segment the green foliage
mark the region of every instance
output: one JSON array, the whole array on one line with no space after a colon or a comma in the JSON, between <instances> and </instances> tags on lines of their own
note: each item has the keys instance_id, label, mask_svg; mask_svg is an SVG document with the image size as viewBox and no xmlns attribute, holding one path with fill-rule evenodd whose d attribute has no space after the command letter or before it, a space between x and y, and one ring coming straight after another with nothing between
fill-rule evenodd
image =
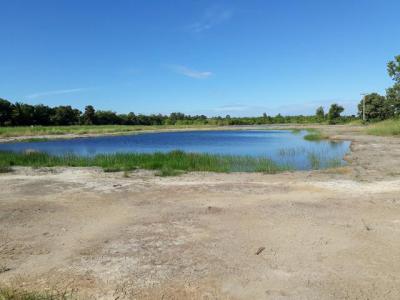
<instances>
[{"instance_id":1,"label":"green foliage","mask_svg":"<svg viewBox=\"0 0 400 300\"><path fill-rule=\"evenodd\" d=\"M397 55L394 60L389 62L387 68L389 76L395 81L394 85L386 90L386 98L391 111L391 116L399 117L400 115L400 55Z\"/></svg>"},{"instance_id":2,"label":"green foliage","mask_svg":"<svg viewBox=\"0 0 400 300\"><path fill-rule=\"evenodd\" d=\"M17 102L13 106L11 115L13 124L18 125L30 125L34 118L34 107L30 105Z\"/></svg>"},{"instance_id":3,"label":"green foliage","mask_svg":"<svg viewBox=\"0 0 400 300\"><path fill-rule=\"evenodd\" d=\"M386 97L389 108L391 113L389 114L392 116L399 117L400 115L400 83L395 83L394 85L386 90Z\"/></svg>"},{"instance_id":4,"label":"green foliage","mask_svg":"<svg viewBox=\"0 0 400 300\"><path fill-rule=\"evenodd\" d=\"M93 106L89 105L85 107L85 111L83 115L82 116L83 120L83 124L88 125L92 125L96 123L96 119L95 110Z\"/></svg>"},{"instance_id":5,"label":"green foliage","mask_svg":"<svg viewBox=\"0 0 400 300\"><path fill-rule=\"evenodd\" d=\"M52 115L51 120L54 125L71 125L78 124L81 113L78 109L74 109L70 106L59 106L54 109L54 115Z\"/></svg>"},{"instance_id":6,"label":"green foliage","mask_svg":"<svg viewBox=\"0 0 400 300\"><path fill-rule=\"evenodd\" d=\"M90 105L86 106L84 113L69 106L58 106L52 108L41 104L32 106L28 104L18 103L13 104L6 100L0 98L0 126L7 126L69 126L82 124L83 125L137 125L150 126L173 125L181 126L188 125L210 125L214 126L237 125L250 125L273 124L294 123L303 124L320 122L324 120L323 111L316 116L306 116L302 115L292 116L284 116L278 113L275 117L269 116L264 112L262 116L254 117L234 117L228 115L224 117L207 117L204 115L198 115L192 116L177 112L172 113L168 116L159 114L143 115L142 114L136 115L132 112L125 114L118 114L112 111L104 111L100 110L96 111L94 107ZM354 116L341 117L342 122L354 120Z\"/></svg>"},{"instance_id":7,"label":"green foliage","mask_svg":"<svg viewBox=\"0 0 400 300\"><path fill-rule=\"evenodd\" d=\"M2 126L6 125L10 125L11 121L12 112L13 106L12 108L12 103L4 99L0 98L0 125Z\"/></svg>"},{"instance_id":8,"label":"green foliage","mask_svg":"<svg viewBox=\"0 0 400 300\"><path fill-rule=\"evenodd\" d=\"M358 105L358 113L361 119L363 115L364 100L365 102L365 112L366 120L371 121L376 121L383 120L389 118L392 114L391 109L389 103L384 96L382 96L376 93L370 93L372 94L365 95Z\"/></svg>"},{"instance_id":9,"label":"green foliage","mask_svg":"<svg viewBox=\"0 0 400 300\"><path fill-rule=\"evenodd\" d=\"M389 75L395 82L400 83L400 55L396 56L395 56L394 60L389 62L387 66L387 70Z\"/></svg>"},{"instance_id":10,"label":"green foliage","mask_svg":"<svg viewBox=\"0 0 400 300\"><path fill-rule=\"evenodd\" d=\"M324 110L322 106L321 106L317 108L316 113L316 118L318 122L320 122L324 121L325 117L325 115Z\"/></svg>"},{"instance_id":11,"label":"green foliage","mask_svg":"<svg viewBox=\"0 0 400 300\"><path fill-rule=\"evenodd\" d=\"M341 114L344 110L345 109L341 106L335 103L331 105L331 106L328 113L328 120L329 124L336 124L340 122Z\"/></svg>"}]
</instances>

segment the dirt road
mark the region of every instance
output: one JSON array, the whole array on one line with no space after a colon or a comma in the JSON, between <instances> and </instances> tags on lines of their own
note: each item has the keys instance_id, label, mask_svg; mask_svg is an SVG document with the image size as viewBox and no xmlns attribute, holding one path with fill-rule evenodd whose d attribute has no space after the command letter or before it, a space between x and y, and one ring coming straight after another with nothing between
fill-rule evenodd
<instances>
[{"instance_id":1,"label":"dirt road","mask_svg":"<svg viewBox=\"0 0 400 300\"><path fill-rule=\"evenodd\" d=\"M126 299L400 299L400 140L395 138L382 138L362 135L355 128L338 127L325 128L334 138L353 139L352 152L348 157L350 166L333 170L306 172L295 172L273 175L236 173L230 174L192 173L177 177L156 177L150 172L138 171L125 178L122 173L104 173L100 170L71 168L41 169L16 168L14 172L0 175L0 283L35 290L55 289L60 290L77 289L77 294L83 298Z\"/></svg>"}]
</instances>

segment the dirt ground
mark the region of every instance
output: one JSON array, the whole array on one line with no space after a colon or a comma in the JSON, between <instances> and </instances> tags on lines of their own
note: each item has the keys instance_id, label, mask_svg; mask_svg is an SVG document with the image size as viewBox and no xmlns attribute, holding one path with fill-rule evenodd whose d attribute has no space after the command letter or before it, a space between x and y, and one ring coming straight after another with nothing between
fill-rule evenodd
<instances>
[{"instance_id":1,"label":"dirt ground","mask_svg":"<svg viewBox=\"0 0 400 300\"><path fill-rule=\"evenodd\" d=\"M126 179L122 173L105 173L97 169L68 168L42 169L15 168L14 173L0 174L0 284L36 290L76 290L76 294L84 299L361 299L400 299L400 139L364 136L357 127L336 126L323 128L334 138L353 140L348 167L322 171L290 172L273 175L236 173L232 174L192 173L176 177L158 177L147 171L134 171Z\"/></svg>"}]
</instances>

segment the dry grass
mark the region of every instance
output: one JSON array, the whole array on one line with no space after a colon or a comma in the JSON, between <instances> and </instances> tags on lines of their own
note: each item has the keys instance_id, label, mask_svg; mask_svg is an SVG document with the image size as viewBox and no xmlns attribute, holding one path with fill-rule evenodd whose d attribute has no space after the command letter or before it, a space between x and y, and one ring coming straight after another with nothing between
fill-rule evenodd
<instances>
[{"instance_id":1,"label":"dry grass","mask_svg":"<svg viewBox=\"0 0 400 300\"><path fill-rule=\"evenodd\" d=\"M396 120L388 120L376 123L368 126L366 130L367 133L371 135L384 136L395 136L400 135L400 120L398 119Z\"/></svg>"}]
</instances>

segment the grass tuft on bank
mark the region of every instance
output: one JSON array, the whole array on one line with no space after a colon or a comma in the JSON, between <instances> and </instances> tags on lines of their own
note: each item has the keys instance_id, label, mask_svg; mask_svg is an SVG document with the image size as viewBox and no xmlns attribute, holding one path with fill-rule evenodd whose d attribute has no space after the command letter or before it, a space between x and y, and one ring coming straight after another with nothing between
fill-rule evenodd
<instances>
[{"instance_id":1,"label":"grass tuft on bank","mask_svg":"<svg viewBox=\"0 0 400 300\"><path fill-rule=\"evenodd\" d=\"M177 175L183 172L199 171L220 172L254 172L275 173L292 169L288 166L280 166L268 158L244 156L224 155L189 153L178 151L174 151L167 153L127 153L105 154L97 155L92 157L69 154L60 156L56 156L43 153L30 153L0 152L0 160L4 167L21 166L27 166L36 168L43 167L54 167L58 166L77 167L100 167L107 172L128 171L138 169L158 170L157 175L162 176L168 176Z\"/></svg>"},{"instance_id":2,"label":"grass tuft on bank","mask_svg":"<svg viewBox=\"0 0 400 300\"><path fill-rule=\"evenodd\" d=\"M368 126L366 129L367 134L381 136L396 136L400 135L400 119L395 119L397 120L387 120L376 123Z\"/></svg>"},{"instance_id":3,"label":"grass tuft on bank","mask_svg":"<svg viewBox=\"0 0 400 300\"><path fill-rule=\"evenodd\" d=\"M22 289L18 289L7 287L0 287L0 300L73 300L78 299L74 292L75 291L69 291L59 292L55 291L49 292L37 292L29 291Z\"/></svg>"}]
</instances>

